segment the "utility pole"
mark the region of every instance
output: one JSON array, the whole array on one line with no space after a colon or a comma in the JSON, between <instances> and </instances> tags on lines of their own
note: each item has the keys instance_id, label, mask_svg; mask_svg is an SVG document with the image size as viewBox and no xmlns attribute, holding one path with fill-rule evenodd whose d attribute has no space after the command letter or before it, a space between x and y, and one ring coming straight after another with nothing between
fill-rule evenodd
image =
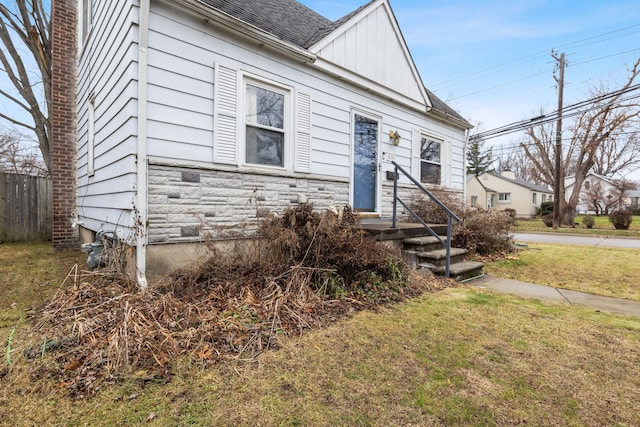
<instances>
[{"instance_id":1,"label":"utility pole","mask_svg":"<svg viewBox=\"0 0 640 427\"><path fill-rule=\"evenodd\" d=\"M564 197L564 192L560 192L561 186L561 180L564 174L561 167L562 147L562 121L563 99L564 78L565 58L565 53L561 53L559 57L552 51L553 58L558 61L559 77L554 77L558 85L558 116L556 126L555 155L555 171L553 217L553 228L558 229L561 224L560 199Z\"/></svg>"}]
</instances>

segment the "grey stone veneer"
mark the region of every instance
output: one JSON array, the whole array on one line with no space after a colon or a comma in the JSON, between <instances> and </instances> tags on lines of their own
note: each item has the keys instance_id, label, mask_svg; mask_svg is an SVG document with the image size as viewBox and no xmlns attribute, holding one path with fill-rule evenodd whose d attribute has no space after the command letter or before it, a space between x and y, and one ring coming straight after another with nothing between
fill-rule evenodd
<instances>
[{"instance_id":1,"label":"grey stone veneer","mask_svg":"<svg viewBox=\"0 0 640 427\"><path fill-rule=\"evenodd\" d=\"M320 211L332 206L343 206L349 204L349 186L346 181L333 180L329 178L271 175L241 172L220 171L169 166L151 165L149 169L148 194L149 243L197 242L203 240L206 233L218 238L226 231L254 230L257 219L269 213L279 213L288 207L293 207L305 200L313 204L315 209ZM393 192L393 181L384 181L382 188L382 218L390 218L392 214ZM402 184L398 190L404 201L409 202L415 189ZM399 220L405 218L403 208L399 204L398 209Z\"/></svg>"},{"instance_id":2,"label":"grey stone veneer","mask_svg":"<svg viewBox=\"0 0 640 427\"><path fill-rule=\"evenodd\" d=\"M347 182L324 179L223 171L190 169L177 167L151 165L149 169L148 200L149 227L148 231L149 243L201 241L204 233L211 233L215 236L221 230L255 225L257 218L269 212L278 213L305 200L312 203L317 210L323 210L331 206L341 206L349 203L349 190Z\"/></svg>"}]
</instances>

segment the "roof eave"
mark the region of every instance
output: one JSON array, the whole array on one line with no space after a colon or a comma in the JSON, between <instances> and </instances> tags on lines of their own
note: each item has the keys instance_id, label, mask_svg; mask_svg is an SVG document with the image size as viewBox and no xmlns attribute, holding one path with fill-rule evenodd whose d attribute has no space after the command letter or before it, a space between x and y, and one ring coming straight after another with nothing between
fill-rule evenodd
<instances>
[{"instance_id":1,"label":"roof eave","mask_svg":"<svg viewBox=\"0 0 640 427\"><path fill-rule=\"evenodd\" d=\"M437 109L431 107L427 109L428 114L429 113L439 117L438 118L463 129L472 129L474 126L467 121L451 115Z\"/></svg>"},{"instance_id":2,"label":"roof eave","mask_svg":"<svg viewBox=\"0 0 640 427\"><path fill-rule=\"evenodd\" d=\"M308 63L312 63L316 61L317 55L305 49L282 40L261 29L236 18L209 5L199 0L172 0L178 5L192 12L202 16L206 19L215 21L230 30L257 42L263 44L279 51L295 59Z\"/></svg>"}]
</instances>

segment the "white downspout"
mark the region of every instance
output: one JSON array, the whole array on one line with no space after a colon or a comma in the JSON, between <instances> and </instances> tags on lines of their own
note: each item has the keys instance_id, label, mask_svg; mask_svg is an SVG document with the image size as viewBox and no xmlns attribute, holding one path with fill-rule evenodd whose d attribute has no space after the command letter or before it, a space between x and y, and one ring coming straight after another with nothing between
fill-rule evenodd
<instances>
[{"instance_id":1,"label":"white downspout","mask_svg":"<svg viewBox=\"0 0 640 427\"><path fill-rule=\"evenodd\" d=\"M136 276L139 287L143 290L147 288L146 269L146 258L148 210L147 199L148 192L147 188L148 176L147 147L147 85L148 77L147 73L148 61L148 44L150 0L141 0L139 14L138 69L138 125L137 148L137 204L139 224L136 226L141 228L136 245Z\"/></svg>"},{"instance_id":2,"label":"white downspout","mask_svg":"<svg viewBox=\"0 0 640 427\"><path fill-rule=\"evenodd\" d=\"M463 152L463 206L467 207L467 163L466 165L467 159L467 154L469 138L470 129L465 129L464 145Z\"/></svg>"}]
</instances>

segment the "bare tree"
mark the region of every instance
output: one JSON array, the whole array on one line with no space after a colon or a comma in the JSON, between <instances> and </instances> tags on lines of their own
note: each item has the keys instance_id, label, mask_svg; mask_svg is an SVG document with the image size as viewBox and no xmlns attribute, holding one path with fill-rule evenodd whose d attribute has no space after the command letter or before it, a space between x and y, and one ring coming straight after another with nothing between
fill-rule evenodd
<instances>
[{"instance_id":1,"label":"bare tree","mask_svg":"<svg viewBox=\"0 0 640 427\"><path fill-rule=\"evenodd\" d=\"M35 133L47 169L51 171L51 158L50 147L51 125L49 118L49 111L51 111L51 42L50 35L51 31L49 13L44 9L42 0L15 0L14 7L7 7L4 1L0 6L0 41L2 45L0 52L0 61L2 68L15 88L17 96L0 89L0 95L13 103L19 110L23 110L31 116L33 123L27 123L15 115L0 112L0 117L16 125L27 129ZM37 67L37 77L33 79L27 66L32 59ZM20 49L24 46L28 52L28 56L21 55ZM41 85L42 94L38 95L38 89Z\"/></svg>"},{"instance_id":2,"label":"bare tree","mask_svg":"<svg viewBox=\"0 0 640 427\"><path fill-rule=\"evenodd\" d=\"M555 146L555 137L550 125L542 125L528 129L526 133L529 141L521 143L527 157L546 183L553 186L555 174L559 173L561 177L559 192L560 216L562 224L573 225L577 206L580 196L580 190L587 175L595 167L598 151L602 152L610 141L614 141L634 126L637 126L636 120L640 117L640 103L636 97L630 97L629 94L636 79L640 73L640 58L630 71L629 79L619 90L612 92L605 91L601 86L592 93L593 103L576 117L568 128L571 135L566 145L560 171L556 171L554 162ZM571 194L565 195L564 177L570 174L575 177L574 185Z\"/></svg>"},{"instance_id":3,"label":"bare tree","mask_svg":"<svg viewBox=\"0 0 640 427\"><path fill-rule=\"evenodd\" d=\"M623 173L633 167L640 165L640 127L636 124L629 122L619 129L610 138L605 141L597 148L594 163L593 172L605 176L612 176Z\"/></svg>"},{"instance_id":4,"label":"bare tree","mask_svg":"<svg viewBox=\"0 0 640 427\"><path fill-rule=\"evenodd\" d=\"M497 165L496 169L500 174L504 171L512 171L517 179L531 183L541 185L547 183L540 175L535 167L531 163L526 156L524 151L518 146L515 146L501 151L495 158Z\"/></svg>"},{"instance_id":5,"label":"bare tree","mask_svg":"<svg viewBox=\"0 0 640 427\"><path fill-rule=\"evenodd\" d=\"M11 173L33 175L42 176L46 176L48 172L40 157L21 144L22 136L15 132L5 132L0 134L0 172L7 172Z\"/></svg>"}]
</instances>

